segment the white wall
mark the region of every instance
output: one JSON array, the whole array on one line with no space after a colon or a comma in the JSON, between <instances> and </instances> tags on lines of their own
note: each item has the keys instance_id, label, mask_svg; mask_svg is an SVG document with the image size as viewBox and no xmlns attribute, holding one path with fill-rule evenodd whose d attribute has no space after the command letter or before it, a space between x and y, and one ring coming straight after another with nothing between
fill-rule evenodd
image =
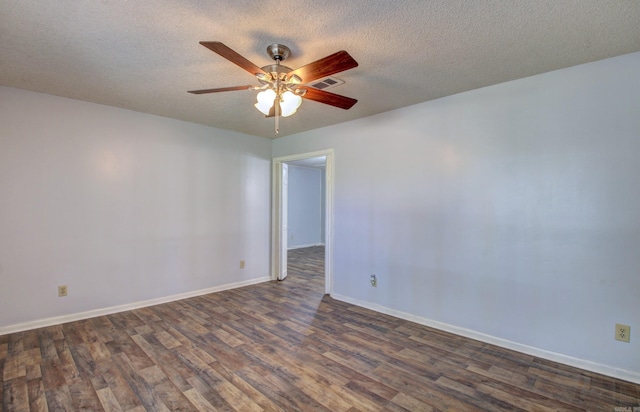
<instances>
[{"instance_id":1,"label":"white wall","mask_svg":"<svg viewBox=\"0 0 640 412\"><path fill-rule=\"evenodd\" d=\"M0 87L0 329L35 321L255 280L269 276L269 183L271 144L269 140L125 110L4 87ZM57 298L57 285L68 284L68 297ZM239 270L240 259L246 260L246 269Z\"/></svg>"},{"instance_id":2,"label":"white wall","mask_svg":"<svg viewBox=\"0 0 640 412\"><path fill-rule=\"evenodd\" d=\"M274 140L273 157L333 148L335 152L335 295L347 300L420 319L454 330L537 351L595 369L640 379L640 52L493 86L343 124ZM615 322L631 325L631 344L613 340ZM378 274L378 288L369 287L369 274Z\"/></svg>"},{"instance_id":3,"label":"white wall","mask_svg":"<svg viewBox=\"0 0 640 412\"><path fill-rule=\"evenodd\" d=\"M288 186L288 245L290 249L295 248L323 244L322 231L323 222L322 207L323 200L322 193L322 184L323 170L319 169L289 165Z\"/></svg>"}]
</instances>

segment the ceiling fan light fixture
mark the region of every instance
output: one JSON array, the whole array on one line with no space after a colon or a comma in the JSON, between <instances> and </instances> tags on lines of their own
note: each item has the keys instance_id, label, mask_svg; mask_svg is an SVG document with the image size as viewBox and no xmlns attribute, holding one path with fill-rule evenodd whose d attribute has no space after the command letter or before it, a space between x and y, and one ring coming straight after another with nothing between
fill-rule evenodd
<instances>
[{"instance_id":1,"label":"ceiling fan light fixture","mask_svg":"<svg viewBox=\"0 0 640 412\"><path fill-rule=\"evenodd\" d=\"M282 117L287 117L295 113L300 106L302 102L302 98L290 91L285 91L281 96L280 102L281 114Z\"/></svg>"},{"instance_id":2,"label":"ceiling fan light fixture","mask_svg":"<svg viewBox=\"0 0 640 412\"><path fill-rule=\"evenodd\" d=\"M271 108L273 106L276 95L275 91L271 89L267 89L257 94L257 102L254 106L261 112L266 116L268 116Z\"/></svg>"}]
</instances>

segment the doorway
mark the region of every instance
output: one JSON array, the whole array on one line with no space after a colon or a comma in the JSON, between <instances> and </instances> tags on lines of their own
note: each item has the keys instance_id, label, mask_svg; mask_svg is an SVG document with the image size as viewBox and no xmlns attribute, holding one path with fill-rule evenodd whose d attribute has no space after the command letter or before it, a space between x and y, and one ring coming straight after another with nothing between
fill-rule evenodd
<instances>
[{"instance_id":1,"label":"doorway","mask_svg":"<svg viewBox=\"0 0 640 412\"><path fill-rule=\"evenodd\" d=\"M289 164L297 166L314 167L322 170L324 181L324 198L322 212L323 222L322 227L324 234L324 288L326 294L331 294L333 290L333 207L333 150L327 150L282 157L274 158L272 162L272 273L272 279L282 279L286 277L288 240L288 202L287 195L288 175L287 170ZM324 165L320 160L324 159Z\"/></svg>"}]
</instances>

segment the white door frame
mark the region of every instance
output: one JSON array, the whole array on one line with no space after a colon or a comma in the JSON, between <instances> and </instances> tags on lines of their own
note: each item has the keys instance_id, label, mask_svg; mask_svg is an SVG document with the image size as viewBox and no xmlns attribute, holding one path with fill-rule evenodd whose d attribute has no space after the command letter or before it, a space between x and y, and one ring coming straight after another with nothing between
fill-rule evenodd
<instances>
[{"instance_id":1,"label":"white door frame","mask_svg":"<svg viewBox=\"0 0 640 412\"><path fill-rule=\"evenodd\" d=\"M288 163L276 163L277 174L276 179L277 199L280 204L278 212L278 267L279 269L277 275L278 280L283 280L287 277L288 247Z\"/></svg>"},{"instance_id":2,"label":"white door frame","mask_svg":"<svg viewBox=\"0 0 640 412\"><path fill-rule=\"evenodd\" d=\"M334 153L333 149L318 151L274 158L272 160L272 188L271 192L272 202L272 220L271 231L272 235L271 248L271 276L272 280L276 280L281 270L280 265L280 236L281 236L279 216L281 207L279 193L282 187L278 187L280 179L277 178L278 170L280 170L279 164L303 159L326 156L325 181L326 181L325 206L325 293L329 294L333 294L333 224L334 168Z\"/></svg>"}]
</instances>

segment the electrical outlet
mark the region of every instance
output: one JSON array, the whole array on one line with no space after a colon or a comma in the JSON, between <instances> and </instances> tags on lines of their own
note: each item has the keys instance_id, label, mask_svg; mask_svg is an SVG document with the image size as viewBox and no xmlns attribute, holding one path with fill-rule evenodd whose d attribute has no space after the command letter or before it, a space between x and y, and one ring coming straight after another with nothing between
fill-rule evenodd
<instances>
[{"instance_id":1,"label":"electrical outlet","mask_svg":"<svg viewBox=\"0 0 640 412\"><path fill-rule=\"evenodd\" d=\"M68 293L67 286L68 285L62 285L58 286L58 295L59 297L63 297L67 296L67 291Z\"/></svg>"},{"instance_id":2,"label":"electrical outlet","mask_svg":"<svg viewBox=\"0 0 640 412\"><path fill-rule=\"evenodd\" d=\"M372 287L377 287L377 279L375 274L372 274L370 277L370 282Z\"/></svg>"},{"instance_id":3,"label":"electrical outlet","mask_svg":"<svg viewBox=\"0 0 640 412\"><path fill-rule=\"evenodd\" d=\"M245 267L245 260L240 260L240 264L239 265L240 269L244 269Z\"/></svg>"},{"instance_id":4,"label":"electrical outlet","mask_svg":"<svg viewBox=\"0 0 640 412\"><path fill-rule=\"evenodd\" d=\"M630 326L627 325L617 324L615 326L615 339L619 341L626 342L630 342Z\"/></svg>"}]
</instances>

